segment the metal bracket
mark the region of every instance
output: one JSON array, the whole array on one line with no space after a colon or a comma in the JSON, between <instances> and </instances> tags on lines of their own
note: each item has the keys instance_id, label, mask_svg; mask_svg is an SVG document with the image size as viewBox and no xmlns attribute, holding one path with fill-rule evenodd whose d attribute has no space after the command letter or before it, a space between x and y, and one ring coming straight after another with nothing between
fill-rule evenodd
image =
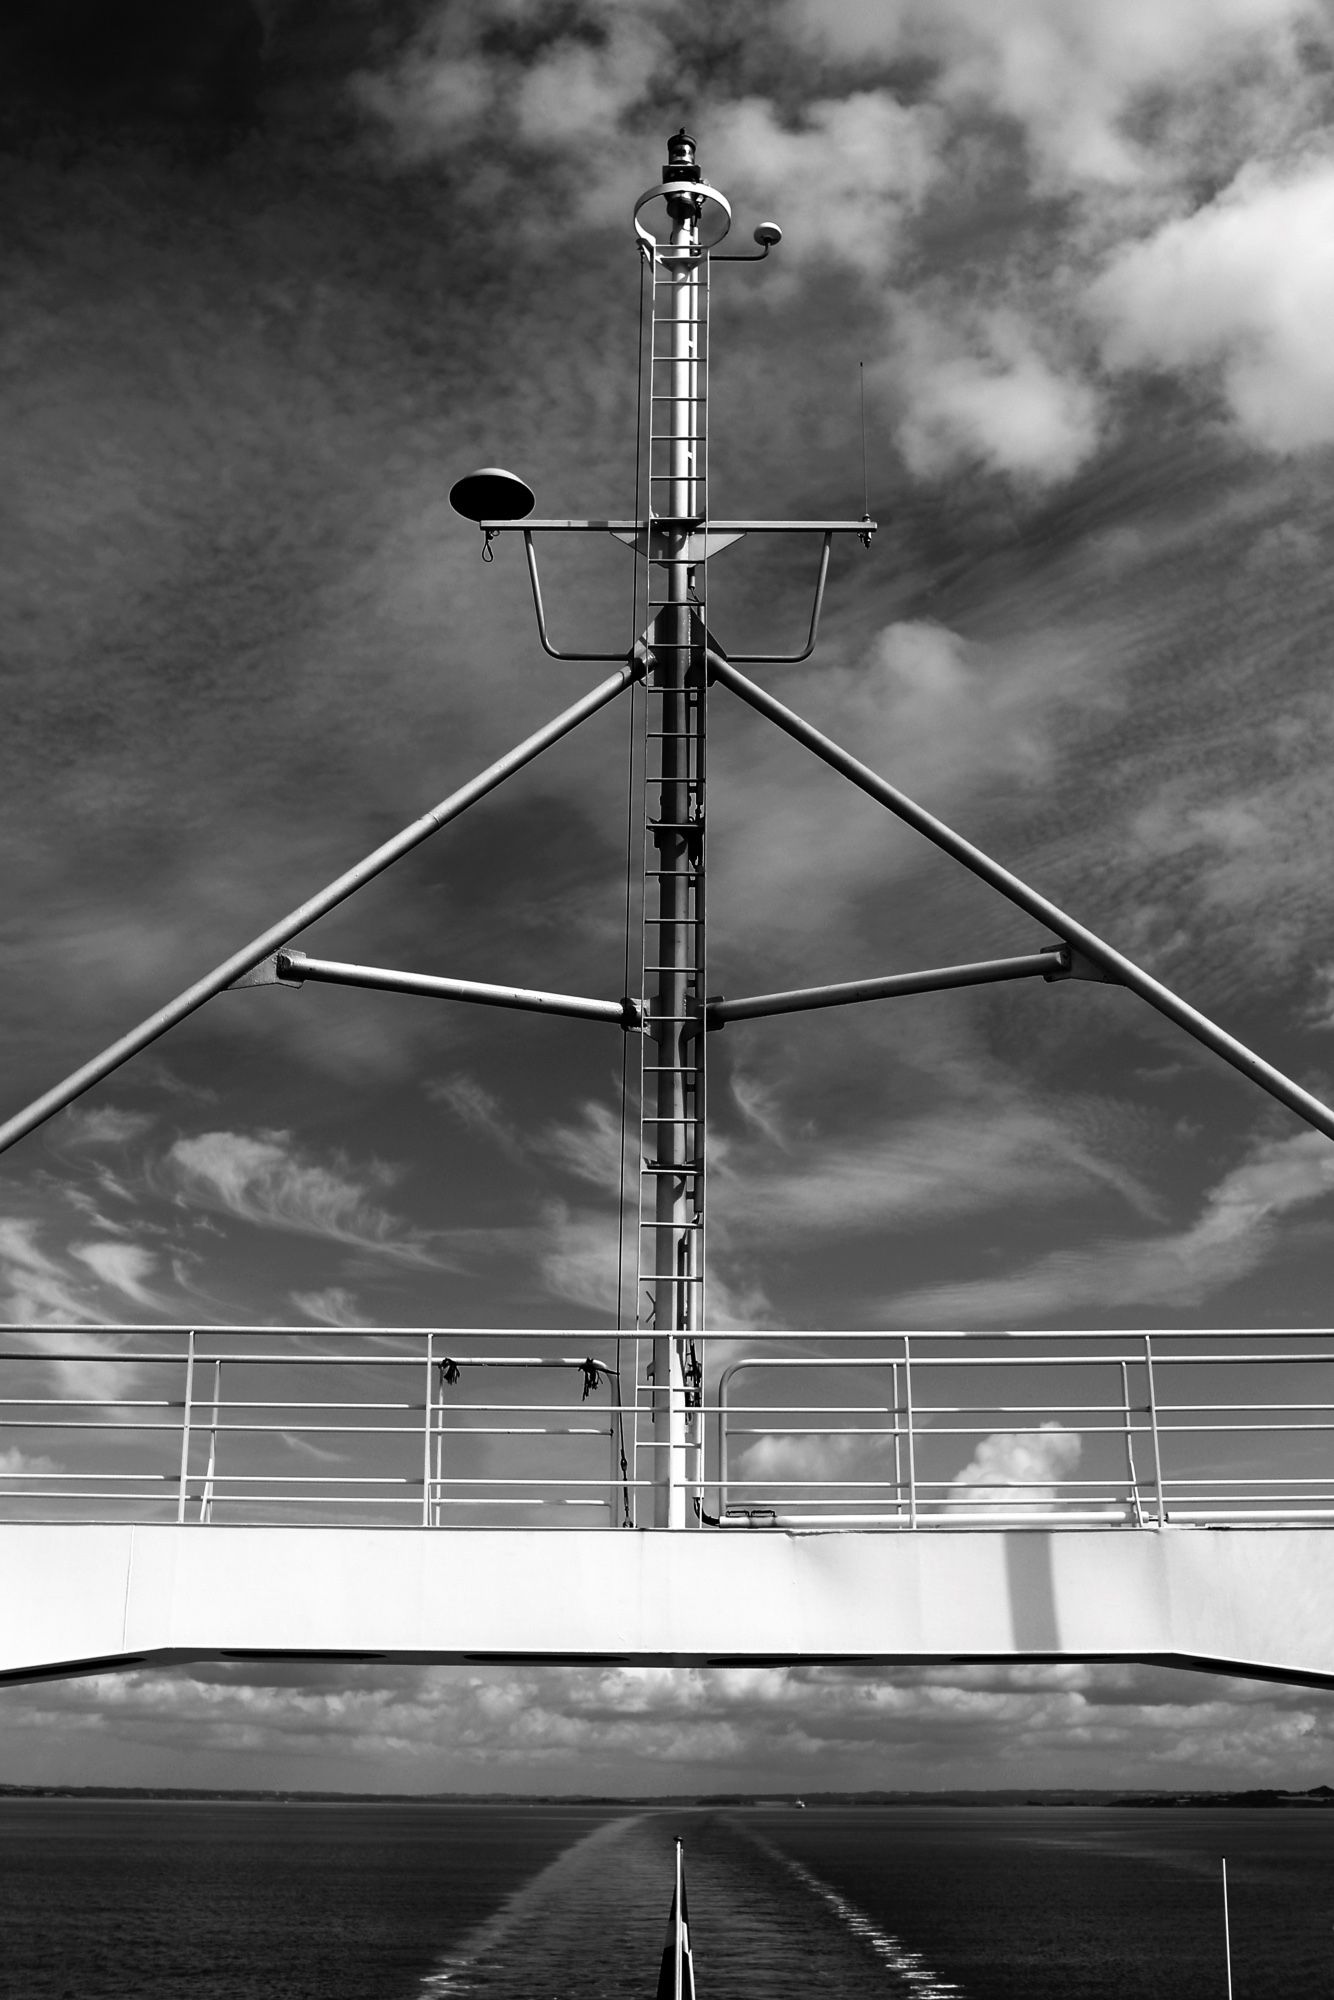
<instances>
[{"instance_id":1,"label":"metal bracket","mask_svg":"<svg viewBox=\"0 0 1334 2000\"><path fill-rule=\"evenodd\" d=\"M227 990L274 985L297 987L303 983L303 976L292 967L292 961L301 961L305 954L283 950L270 955L233 982Z\"/></svg>"},{"instance_id":2,"label":"metal bracket","mask_svg":"<svg viewBox=\"0 0 1334 2000\"><path fill-rule=\"evenodd\" d=\"M664 565L683 561L695 565L708 559L744 538L744 530L725 532L703 529L696 531L676 525L667 526L654 522L647 528L636 531L615 529L609 531L612 536L652 562Z\"/></svg>"},{"instance_id":3,"label":"metal bracket","mask_svg":"<svg viewBox=\"0 0 1334 2000\"><path fill-rule=\"evenodd\" d=\"M612 653L602 652L567 651L553 647L549 638L539 580L536 556L531 532L525 529L523 536L540 642L545 652L557 660L594 662L613 661L625 661L629 656L626 650Z\"/></svg>"},{"instance_id":4,"label":"metal bracket","mask_svg":"<svg viewBox=\"0 0 1334 2000\"><path fill-rule=\"evenodd\" d=\"M746 664L759 664L763 663L784 664L800 663L810 657L816 644L830 559L833 530L824 533L806 646L799 652L781 655L765 654L728 654L728 660Z\"/></svg>"},{"instance_id":5,"label":"metal bracket","mask_svg":"<svg viewBox=\"0 0 1334 2000\"><path fill-rule=\"evenodd\" d=\"M1068 944L1058 946L1059 955L1053 968L1042 975L1048 983L1072 979L1116 985L1125 983L1113 972L1106 970L1077 948Z\"/></svg>"}]
</instances>

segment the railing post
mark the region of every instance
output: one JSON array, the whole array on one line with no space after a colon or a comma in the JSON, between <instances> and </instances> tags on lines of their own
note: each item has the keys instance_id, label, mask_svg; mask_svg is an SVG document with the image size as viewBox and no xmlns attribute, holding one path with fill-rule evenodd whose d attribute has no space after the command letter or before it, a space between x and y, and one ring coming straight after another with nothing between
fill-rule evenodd
<instances>
[{"instance_id":1,"label":"railing post","mask_svg":"<svg viewBox=\"0 0 1334 2000\"><path fill-rule=\"evenodd\" d=\"M187 1336L187 1348L181 1450L178 1477L178 1525L186 1522L187 1493L195 1353L195 1329L190 1329Z\"/></svg>"},{"instance_id":2,"label":"railing post","mask_svg":"<svg viewBox=\"0 0 1334 2000\"><path fill-rule=\"evenodd\" d=\"M434 1330L427 1330L424 1408L422 1496L422 1527L429 1528L432 1524L431 1498L432 1492L432 1464L431 1460L432 1422L434 1399Z\"/></svg>"},{"instance_id":3,"label":"railing post","mask_svg":"<svg viewBox=\"0 0 1334 2000\"><path fill-rule=\"evenodd\" d=\"M623 1422L621 1411L620 1343L618 1339L615 1370L608 1372L609 1395L608 1412L609 1485L608 1494L608 1528L616 1528L618 1523L619 1466L617 1445L618 1428Z\"/></svg>"},{"instance_id":4,"label":"railing post","mask_svg":"<svg viewBox=\"0 0 1334 2000\"><path fill-rule=\"evenodd\" d=\"M1136 1527L1143 1527L1143 1515L1139 1492L1133 1445L1133 1430L1129 1391L1128 1363L1123 1359L1120 1364L1123 1407L1125 1422L1125 1437L1131 1510Z\"/></svg>"},{"instance_id":5,"label":"railing post","mask_svg":"<svg viewBox=\"0 0 1334 2000\"><path fill-rule=\"evenodd\" d=\"M214 1360L214 1377L209 1452L203 1488L201 1493L198 1519L200 1523L211 1521L214 1493L220 1401L221 1357Z\"/></svg>"},{"instance_id":6,"label":"railing post","mask_svg":"<svg viewBox=\"0 0 1334 2000\"><path fill-rule=\"evenodd\" d=\"M726 1513L728 1504L729 1454L727 1423L727 1401L733 1367L725 1367L720 1374L718 1389L718 1507L720 1523Z\"/></svg>"},{"instance_id":7,"label":"railing post","mask_svg":"<svg viewBox=\"0 0 1334 2000\"><path fill-rule=\"evenodd\" d=\"M1151 1340L1151 1336L1147 1331L1144 1335L1144 1347L1148 1400L1154 1461L1154 1472L1157 1501L1157 1527L1165 1526L1167 1518L1163 1482L1159 1426Z\"/></svg>"},{"instance_id":8,"label":"railing post","mask_svg":"<svg viewBox=\"0 0 1334 2000\"><path fill-rule=\"evenodd\" d=\"M907 1428L906 1435L908 1478L909 1528L914 1530L918 1526L915 1466L915 1449L910 1337L904 1334L904 1408Z\"/></svg>"},{"instance_id":9,"label":"railing post","mask_svg":"<svg viewBox=\"0 0 1334 2000\"><path fill-rule=\"evenodd\" d=\"M902 1458L899 1399L899 1364L895 1360L891 1365L891 1406L893 1418L894 1476L894 1510L896 1518L900 1515L902 1500Z\"/></svg>"}]
</instances>

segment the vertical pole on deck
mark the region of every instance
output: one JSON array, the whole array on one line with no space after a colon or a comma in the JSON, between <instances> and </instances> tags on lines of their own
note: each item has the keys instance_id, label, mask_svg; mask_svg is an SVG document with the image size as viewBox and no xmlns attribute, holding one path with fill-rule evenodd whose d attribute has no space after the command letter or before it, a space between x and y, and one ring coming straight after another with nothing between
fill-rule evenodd
<instances>
[{"instance_id":1,"label":"vertical pole on deck","mask_svg":"<svg viewBox=\"0 0 1334 2000\"><path fill-rule=\"evenodd\" d=\"M1222 1883L1226 1986L1227 2000L1233 2000L1232 1965L1230 1947L1230 1925L1227 1878L1227 1865L1225 1857L1222 1861Z\"/></svg>"},{"instance_id":2,"label":"vertical pole on deck","mask_svg":"<svg viewBox=\"0 0 1334 2000\"><path fill-rule=\"evenodd\" d=\"M178 1498L177 1521L183 1525L186 1515L196 1337L194 1328L188 1332L181 1447L178 1480Z\"/></svg>"}]
</instances>

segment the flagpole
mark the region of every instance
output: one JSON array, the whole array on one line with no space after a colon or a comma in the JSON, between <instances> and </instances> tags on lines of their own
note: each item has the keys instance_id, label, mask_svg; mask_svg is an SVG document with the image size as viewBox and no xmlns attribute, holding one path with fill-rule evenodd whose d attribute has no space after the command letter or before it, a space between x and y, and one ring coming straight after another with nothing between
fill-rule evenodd
<instances>
[{"instance_id":1,"label":"flagpole","mask_svg":"<svg viewBox=\"0 0 1334 2000\"><path fill-rule=\"evenodd\" d=\"M1222 1886L1227 2000L1233 2000L1232 1966L1230 1948L1230 1933L1227 1878L1227 1865L1225 1857L1222 1861ZM679 1842L678 1844L678 1868L679 1866Z\"/></svg>"},{"instance_id":2,"label":"flagpole","mask_svg":"<svg viewBox=\"0 0 1334 2000\"><path fill-rule=\"evenodd\" d=\"M674 1906L676 1919L674 1962L674 2000L683 2000L682 1908L682 1841L678 1838L675 1844L675 1869L676 1873ZM1231 1999L1229 1982L1229 2000Z\"/></svg>"}]
</instances>

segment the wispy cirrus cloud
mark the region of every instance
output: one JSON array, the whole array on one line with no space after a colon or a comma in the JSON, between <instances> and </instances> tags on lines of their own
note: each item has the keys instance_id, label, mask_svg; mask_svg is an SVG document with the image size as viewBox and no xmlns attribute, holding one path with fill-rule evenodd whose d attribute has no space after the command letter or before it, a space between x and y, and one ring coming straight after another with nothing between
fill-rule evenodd
<instances>
[{"instance_id":1,"label":"wispy cirrus cloud","mask_svg":"<svg viewBox=\"0 0 1334 2000\"><path fill-rule=\"evenodd\" d=\"M732 1225L745 1223L771 1236L800 1229L812 1236L901 1224L907 1220L976 1214L1013 1201L1051 1203L1077 1199L1095 1188L1112 1191L1142 1215L1156 1211L1153 1193L1106 1148L1080 1139L1077 1121L1017 1101L942 1111L900 1123L880 1137L824 1139L794 1148L780 1159L747 1157L740 1149L729 1151L716 1183L719 1216Z\"/></svg>"},{"instance_id":2,"label":"wispy cirrus cloud","mask_svg":"<svg viewBox=\"0 0 1334 2000\"><path fill-rule=\"evenodd\" d=\"M326 1163L310 1158L286 1132L241 1133L219 1130L175 1141L164 1164L182 1199L231 1214L256 1226L315 1236L407 1264L434 1265L443 1261L427 1235L384 1209L376 1197L397 1178L395 1171L378 1162L359 1176L345 1160Z\"/></svg>"},{"instance_id":3,"label":"wispy cirrus cloud","mask_svg":"<svg viewBox=\"0 0 1334 2000\"><path fill-rule=\"evenodd\" d=\"M329 1286L311 1291L296 1291L291 1294L292 1303L303 1316L320 1324L336 1327L366 1325L372 1324L355 1295L347 1287Z\"/></svg>"},{"instance_id":4,"label":"wispy cirrus cloud","mask_svg":"<svg viewBox=\"0 0 1334 2000\"><path fill-rule=\"evenodd\" d=\"M1087 1248L1063 1247L1002 1277L933 1286L882 1302L901 1321L933 1325L1023 1324L1052 1315L1104 1309L1113 1300L1119 1309L1175 1310L1199 1305L1224 1286L1262 1264L1274 1251L1285 1216L1334 1195L1334 1152L1324 1135L1306 1131L1289 1139L1262 1141L1210 1190L1195 1221L1183 1229L1154 1236L1102 1240Z\"/></svg>"}]
</instances>

